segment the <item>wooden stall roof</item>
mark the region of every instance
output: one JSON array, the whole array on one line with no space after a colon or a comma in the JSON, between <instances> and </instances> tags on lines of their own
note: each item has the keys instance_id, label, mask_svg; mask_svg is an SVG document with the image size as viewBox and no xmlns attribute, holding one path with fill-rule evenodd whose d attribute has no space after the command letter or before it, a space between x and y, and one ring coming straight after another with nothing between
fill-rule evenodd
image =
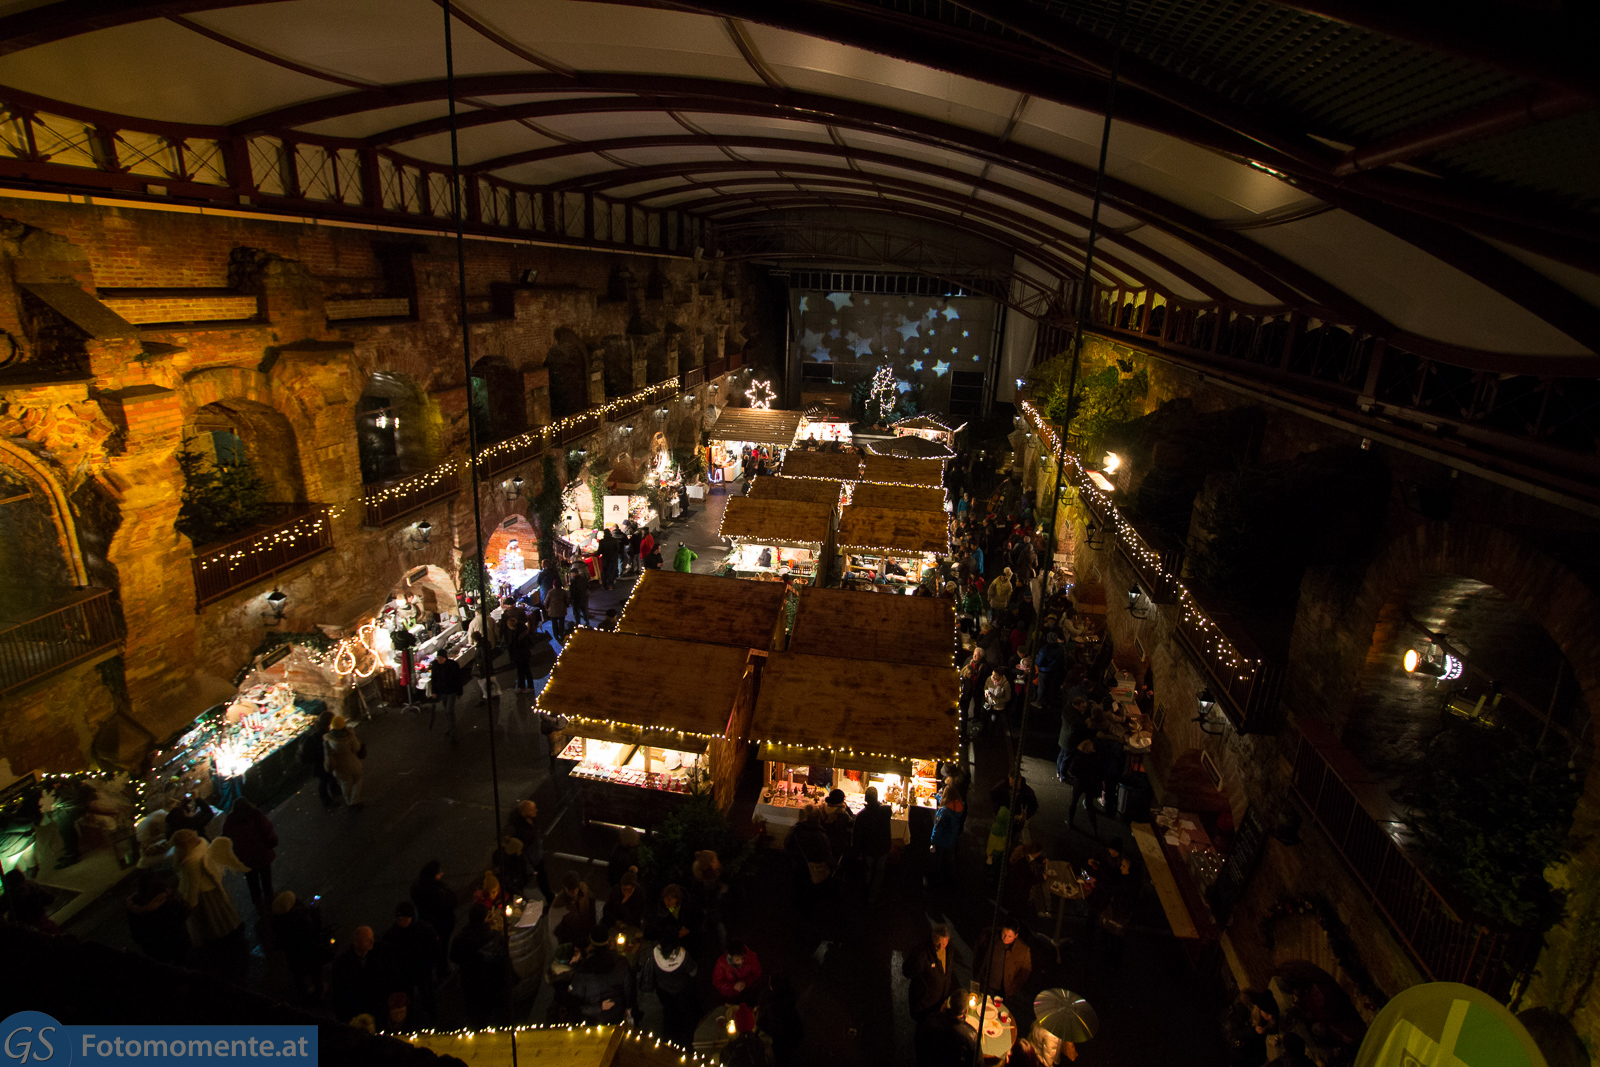
<instances>
[{"instance_id":1,"label":"wooden stall roof","mask_svg":"<svg viewBox=\"0 0 1600 1067\"><path fill-rule=\"evenodd\" d=\"M890 424L890 429L910 429L933 430L947 432L952 432L960 427L952 427L936 417L925 414L919 414L896 421Z\"/></svg>"},{"instance_id":2,"label":"wooden stall roof","mask_svg":"<svg viewBox=\"0 0 1600 1067\"><path fill-rule=\"evenodd\" d=\"M545 1067L682 1067L682 1051L675 1046L658 1042L649 1034L634 1033L626 1027L606 1025L591 1027L576 1025L568 1027L533 1027L518 1029L515 1036L519 1063ZM403 1038L442 1057L458 1058L470 1067L512 1067L511 1032L499 1030L473 1033L423 1033Z\"/></svg>"},{"instance_id":3,"label":"wooden stall roof","mask_svg":"<svg viewBox=\"0 0 1600 1067\"><path fill-rule=\"evenodd\" d=\"M947 496L944 488L931 486L916 486L866 482L861 482L853 489L852 506L870 507L901 510L938 512L944 515Z\"/></svg>"},{"instance_id":4,"label":"wooden stall roof","mask_svg":"<svg viewBox=\"0 0 1600 1067\"><path fill-rule=\"evenodd\" d=\"M734 497L728 499L719 535L726 538L741 537L759 544L803 545L822 544L827 540L832 524L833 505L793 500Z\"/></svg>"},{"instance_id":5,"label":"wooden stall roof","mask_svg":"<svg viewBox=\"0 0 1600 1067\"><path fill-rule=\"evenodd\" d=\"M868 449L874 455L947 460L955 455L953 450L938 442L913 434L897 435L887 440L872 441Z\"/></svg>"},{"instance_id":6,"label":"wooden stall roof","mask_svg":"<svg viewBox=\"0 0 1600 1067\"><path fill-rule=\"evenodd\" d=\"M847 481L855 481L861 478L862 457L852 452L833 453L790 450L784 457L779 473L786 477L801 477L826 478Z\"/></svg>"},{"instance_id":7,"label":"wooden stall roof","mask_svg":"<svg viewBox=\"0 0 1600 1067\"><path fill-rule=\"evenodd\" d=\"M733 441L775 445L785 447L792 446L803 416L801 412L745 408L724 408L717 420L705 433L709 440Z\"/></svg>"},{"instance_id":8,"label":"wooden stall roof","mask_svg":"<svg viewBox=\"0 0 1600 1067\"><path fill-rule=\"evenodd\" d=\"M856 548L896 555L920 555L926 553L947 553L949 549L948 519L944 512L916 511L861 506L853 503L842 510L836 541L841 550Z\"/></svg>"},{"instance_id":9,"label":"wooden stall roof","mask_svg":"<svg viewBox=\"0 0 1600 1067\"><path fill-rule=\"evenodd\" d=\"M954 665L957 644L954 603L940 598L864 594L857 592L806 586L799 590L799 608L788 646L790 652L934 667Z\"/></svg>"},{"instance_id":10,"label":"wooden stall roof","mask_svg":"<svg viewBox=\"0 0 1600 1067\"><path fill-rule=\"evenodd\" d=\"M939 486L943 486L944 470L944 461L939 459L922 459L870 454L863 458L863 472L861 476L863 481Z\"/></svg>"},{"instance_id":11,"label":"wooden stall roof","mask_svg":"<svg viewBox=\"0 0 1600 1067\"><path fill-rule=\"evenodd\" d=\"M739 696L749 654L747 649L580 628L574 632L560 655L536 704L542 712L571 718L579 735L645 737L677 749L703 748L707 738L724 735ZM655 738L681 730L694 744Z\"/></svg>"},{"instance_id":12,"label":"wooden stall roof","mask_svg":"<svg viewBox=\"0 0 1600 1067\"><path fill-rule=\"evenodd\" d=\"M663 570L647 570L632 590L618 623L618 631L659 638L696 641L748 649L771 649L783 611L785 590L783 583L741 582L722 577Z\"/></svg>"},{"instance_id":13,"label":"wooden stall roof","mask_svg":"<svg viewBox=\"0 0 1600 1067\"><path fill-rule=\"evenodd\" d=\"M784 652L771 655L761 677L760 693L751 729L752 740L793 748L820 749L900 760L952 759L958 751L959 672L953 667L929 667Z\"/></svg>"},{"instance_id":14,"label":"wooden stall roof","mask_svg":"<svg viewBox=\"0 0 1600 1067\"><path fill-rule=\"evenodd\" d=\"M834 479L770 476L754 479L747 493L748 498L761 500L772 499L813 502L835 505L839 502L842 482Z\"/></svg>"}]
</instances>

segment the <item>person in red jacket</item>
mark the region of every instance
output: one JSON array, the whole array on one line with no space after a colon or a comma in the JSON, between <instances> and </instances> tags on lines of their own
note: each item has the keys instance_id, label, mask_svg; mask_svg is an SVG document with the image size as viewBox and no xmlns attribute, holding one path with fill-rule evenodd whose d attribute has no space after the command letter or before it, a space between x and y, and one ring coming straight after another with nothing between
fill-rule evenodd
<instances>
[{"instance_id":1,"label":"person in red jacket","mask_svg":"<svg viewBox=\"0 0 1600 1067\"><path fill-rule=\"evenodd\" d=\"M223 835L232 839L235 854L249 869L245 876L250 895L258 914L266 915L274 900L274 893L271 868L275 858L278 836L270 819L247 799L241 797L235 800L223 825Z\"/></svg>"},{"instance_id":2,"label":"person in red jacket","mask_svg":"<svg viewBox=\"0 0 1600 1067\"><path fill-rule=\"evenodd\" d=\"M713 973L713 984L719 994L728 1002L755 1005L759 1000L762 970L757 955L738 938L729 938L725 952L716 962Z\"/></svg>"}]
</instances>

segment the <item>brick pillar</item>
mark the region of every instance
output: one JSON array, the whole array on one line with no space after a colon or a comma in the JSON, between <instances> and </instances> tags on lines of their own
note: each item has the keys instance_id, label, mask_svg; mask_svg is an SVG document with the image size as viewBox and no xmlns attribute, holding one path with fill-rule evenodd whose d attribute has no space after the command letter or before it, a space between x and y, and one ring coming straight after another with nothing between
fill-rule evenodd
<instances>
[{"instance_id":1,"label":"brick pillar","mask_svg":"<svg viewBox=\"0 0 1600 1067\"><path fill-rule=\"evenodd\" d=\"M543 367L522 372L530 426L547 426L553 421L549 382L550 374L548 367Z\"/></svg>"}]
</instances>

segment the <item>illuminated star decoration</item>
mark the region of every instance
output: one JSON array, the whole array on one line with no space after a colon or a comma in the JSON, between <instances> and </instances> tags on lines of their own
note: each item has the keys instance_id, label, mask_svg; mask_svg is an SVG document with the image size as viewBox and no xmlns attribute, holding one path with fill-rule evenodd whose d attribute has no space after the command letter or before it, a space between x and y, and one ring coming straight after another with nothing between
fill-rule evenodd
<instances>
[{"instance_id":1,"label":"illuminated star decoration","mask_svg":"<svg viewBox=\"0 0 1600 1067\"><path fill-rule=\"evenodd\" d=\"M833 304L836 311L845 307L853 306L852 295L848 293L831 293L825 299Z\"/></svg>"},{"instance_id":2,"label":"illuminated star decoration","mask_svg":"<svg viewBox=\"0 0 1600 1067\"><path fill-rule=\"evenodd\" d=\"M911 392L913 388L912 383L902 380L895 383L897 391L902 394Z\"/></svg>"},{"instance_id":3,"label":"illuminated star decoration","mask_svg":"<svg viewBox=\"0 0 1600 1067\"><path fill-rule=\"evenodd\" d=\"M749 406L753 409L770 410L773 402L776 398L770 381L758 380L753 380L750 388L746 390L745 395L751 401Z\"/></svg>"},{"instance_id":4,"label":"illuminated star decoration","mask_svg":"<svg viewBox=\"0 0 1600 1067\"><path fill-rule=\"evenodd\" d=\"M922 371L924 366L923 361L919 360L911 361L911 368L914 372L918 372Z\"/></svg>"},{"instance_id":5,"label":"illuminated star decoration","mask_svg":"<svg viewBox=\"0 0 1600 1067\"><path fill-rule=\"evenodd\" d=\"M933 369L937 376L943 376L949 371L950 365L948 362L942 360L935 363Z\"/></svg>"},{"instance_id":6,"label":"illuminated star decoration","mask_svg":"<svg viewBox=\"0 0 1600 1067\"><path fill-rule=\"evenodd\" d=\"M855 354L858 358L871 356L872 352L872 343L869 339L863 338L857 338L851 346L854 350Z\"/></svg>"},{"instance_id":7,"label":"illuminated star decoration","mask_svg":"<svg viewBox=\"0 0 1600 1067\"><path fill-rule=\"evenodd\" d=\"M956 308L952 307L947 307L941 312L947 321L959 320L960 316Z\"/></svg>"},{"instance_id":8,"label":"illuminated star decoration","mask_svg":"<svg viewBox=\"0 0 1600 1067\"><path fill-rule=\"evenodd\" d=\"M908 319L902 316L902 324L895 328L901 335L903 340L909 341L912 337L917 336L921 324L920 320L914 321Z\"/></svg>"}]
</instances>

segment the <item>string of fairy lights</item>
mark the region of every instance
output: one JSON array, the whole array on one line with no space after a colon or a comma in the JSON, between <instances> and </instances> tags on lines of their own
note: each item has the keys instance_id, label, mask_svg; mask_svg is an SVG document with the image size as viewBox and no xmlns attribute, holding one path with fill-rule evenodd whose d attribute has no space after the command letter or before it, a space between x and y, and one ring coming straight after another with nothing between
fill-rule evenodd
<instances>
[{"instance_id":1,"label":"string of fairy lights","mask_svg":"<svg viewBox=\"0 0 1600 1067\"><path fill-rule=\"evenodd\" d=\"M654 1035L611 1024L524 1024L519 1026L499 1028L447 1030L423 1029L399 1036L414 1045L429 1047L424 1038L435 1037L473 1041L480 1037L510 1036L514 1041L517 1034L533 1032L552 1034L565 1034L573 1038L602 1038L609 1042L620 1032L621 1039L625 1042L677 1054L681 1064L712 1065L718 1063L717 1058L692 1051L686 1051Z\"/></svg>"},{"instance_id":2,"label":"string of fairy lights","mask_svg":"<svg viewBox=\"0 0 1600 1067\"><path fill-rule=\"evenodd\" d=\"M1062 449L1055 429L1030 400L1023 400L1021 406L1034 431L1048 444L1053 453L1063 453L1069 477L1074 487L1105 519L1105 529L1115 542L1143 565L1151 569L1176 592L1183 624L1191 633L1202 653L1237 674L1240 681L1248 681L1252 673L1264 665L1263 658L1246 656L1204 610L1178 575L1166 567L1161 555L1149 546L1106 494L1093 483L1078 454L1070 449Z\"/></svg>"}]
</instances>

